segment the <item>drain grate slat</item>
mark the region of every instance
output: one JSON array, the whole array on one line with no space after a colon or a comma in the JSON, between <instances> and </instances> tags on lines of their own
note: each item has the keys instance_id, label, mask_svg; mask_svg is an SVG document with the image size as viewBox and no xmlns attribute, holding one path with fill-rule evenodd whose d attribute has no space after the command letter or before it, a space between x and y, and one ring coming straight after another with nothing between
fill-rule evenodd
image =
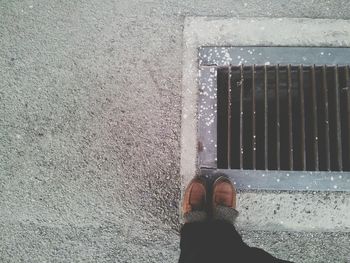
<instances>
[{"instance_id":1,"label":"drain grate slat","mask_svg":"<svg viewBox=\"0 0 350 263\"><path fill-rule=\"evenodd\" d=\"M276 100L276 141L277 139L276 148L276 163L277 161L276 168L278 170L280 170L280 113L279 94L279 65L277 65L276 68L276 89L275 87L276 93L275 92Z\"/></svg>"},{"instance_id":2,"label":"drain grate slat","mask_svg":"<svg viewBox=\"0 0 350 263\"><path fill-rule=\"evenodd\" d=\"M268 92L267 94L268 88L268 83L267 72L267 67L265 64L264 69L264 162L264 166L266 170L268 167Z\"/></svg>"},{"instance_id":3,"label":"drain grate slat","mask_svg":"<svg viewBox=\"0 0 350 263\"><path fill-rule=\"evenodd\" d=\"M244 155L243 148L243 118L244 114L243 107L243 90L244 84L243 69L243 65L241 65L240 70L241 79L239 84L238 84L240 88L240 104L239 102L240 108L240 117L239 115L240 123L240 135L239 148L239 152L240 168L243 169L243 153Z\"/></svg>"},{"instance_id":4,"label":"drain grate slat","mask_svg":"<svg viewBox=\"0 0 350 263\"><path fill-rule=\"evenodd\" d=\"M340 111L339 92L339 82L338 67L337 64L334 68L335 80L335 85L334 89L335 95L336 113L336 117L337 141L337 150L338 148L337 154L338 168L341 172L343 170L342 159L342 148L341 135L340 116Z\"/></svg>"},{"instance_id":5,"label":"drain grate slat","mask_svg":"<svg viewBox=\"0 0 350 263\"><path fill-rule=\"evenodd\" d=\"M288 65L271 65L231 66L217 67L217 118L218 122L217 139L217 167L223 169L321 171L350 171L349 157L350 145L349 135L350 127L349 66L313 65Z\"/></svg>"},{"instance_id":6,"label":"drain grate slat","mask_svg":"<svg viewBox=\"0 0 350 263\"><path fill-rule=\"evenodd\" d=\"M311 67L311 82L312 102L312 118L313 128L312 126L313 132L313 136L311 137L313 148L314 170L318 171L319 169L319 165L318 138L318 123L317 118L318 120L317 111L317 107L316 80L316 75L315 66Z\"/></svg>"},{"instance_id":7,"label":"drain grate slat","mask_svg":"<svg viewBox=\"0 0 350 263\"><path fill-rule=\"evenodd\" d=\"M252 68L252 109L252 115L251 113L252 119L252 149L253 147L252 153L252 157L253 169L256 169L256 109L255 104L256 106L255 89L256 89L255 84L255 65L253 65Z\"/></svg>"},{"instance_id":8,"label":"drain grate slat","mask_svg":"<svg viewBox=\"0 0 350 263\"><path fill-rule=\"evenodd\" d=\"M325 122L325 144L326 164L326 170L329 171L330 171L330 150L329 131L329 118L328 101L328 97L327 78L326 71L327 73L326 65L324 65L322 69L323 85L324 108Z\"/></svg>"},{"instance_id":9,"label":"drain grate slat","mask_svg":"<svg viewBox=\"0 0 350 263\"><path fill-rule=\"evenodd\" d=\"M301 136L300 140L301 142L301 153L300 151L301 157L301 168L302 170L306 170L306 163L305 144L305 116L304 97L304 78L303 71L304 73L303 65L300 65L299 68L299 81L300 101L300 116L301 120L300 124Z\"/></svg>"},{"instance_id":10,"label":"drain grate slat","mask_svg":"<svg viewBox=\"0 0 350 263\"><path fill-rule=\"evenodd\" d=\"M228 80L228 104L227 102L228 107L227 111L228 119L227 124L228 122L227 129L228 133L226 134L231 134L231 124L232 114L231 116L232 111L231 106L232 106L231 97L232 97L231 92L232 91L231 84L231 67L229 67ZM231 168L231 136L227 136L227 166L230 170Z\"/></svg>"},{"instance_id":11,"label":"drain grate slat","mask_svg":"<svg viewBox=\"0 0 350 263\"><path fill-rule=\"evenodd\" d=\"M289 166L290 170L293 170L293 125L292 116L293 118L292 111L292 82L291 69L291 65L289 64L287 69L288 71L288 117L289 123L288 123L289 143ZM265 168L268 169L268 167Z\"/></svg>"}]
</instances>

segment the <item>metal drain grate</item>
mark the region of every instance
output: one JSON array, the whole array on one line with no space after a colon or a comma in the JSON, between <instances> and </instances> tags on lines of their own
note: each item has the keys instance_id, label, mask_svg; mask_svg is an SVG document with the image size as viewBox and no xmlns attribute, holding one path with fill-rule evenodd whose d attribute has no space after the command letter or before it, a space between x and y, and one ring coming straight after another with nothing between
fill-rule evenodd
<instances>
[{"instance_id":1,"label":"metal drain grate","mask_svg":"<svg viewBox=\"0 0 350 263\"><path fill-rule=\"evenodd\" d=\"M245 66L238 66L218 67L217 72L217 167L225 169L240 169L312 171L350 171L350 94L349 67L332 65L315 66L305 65L294 66L288 65L259 65Z\"/></svg>"},{"instance_id":2,"label":"metal drain grate","mask_svg":"<svg viewBox=\"0 0 350 263\"><path fill-rule=\"evenodd\" d=\"M230 177L238 189L286 190L311 191L350 191L350 108L349 74L350 48L316 47L203 47L199 49L199 88L198 121L198 165L202 175L224 174Z\"/></svg>"}]
</instances>

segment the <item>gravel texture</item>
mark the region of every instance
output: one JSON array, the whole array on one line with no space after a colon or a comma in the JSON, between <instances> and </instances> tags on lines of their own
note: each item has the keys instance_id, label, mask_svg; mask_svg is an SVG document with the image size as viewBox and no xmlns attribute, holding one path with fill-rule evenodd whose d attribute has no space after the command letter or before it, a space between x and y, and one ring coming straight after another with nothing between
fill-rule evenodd
<instances>
[{"instance_id":1,"label":"gravel texture","mask_svg":"<svg viewBox=\"0 0 350 263\"><path fill-rule=\"evenodd\" d=\"M218 6L216 1L118 1L114 0L100 1L87 0L59 1L0 0L0 238L0 262L176 262L178 255L178 207L181 180L179 175L180 151L182 30L185 16L250 16L350 18L350 1L321 1L315 2L289 1L224 1ZM340 246L341 254L334 247L347 239L343 236L329 236L329 250L316 240L320 250L304 249L303 240L315 239L307 233L293 233L293 240L286 243L270 233L246 232L247 240L258 243L264 241L264 246L274 253L293 255L304 252L301 262L321 262L324 255L338 259L346 252L346 248Z\"/></svg>"}]
</instances>

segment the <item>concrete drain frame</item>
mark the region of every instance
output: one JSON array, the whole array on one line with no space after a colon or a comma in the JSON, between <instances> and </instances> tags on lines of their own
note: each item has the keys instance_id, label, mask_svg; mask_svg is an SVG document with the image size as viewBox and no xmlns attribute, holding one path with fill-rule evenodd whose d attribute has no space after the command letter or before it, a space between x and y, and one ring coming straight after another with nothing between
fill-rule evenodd
<instances>
[{"instance_id":1,"label":"concrete drain frame","mask_svg":"<svg viewBox=\"0 0 350 263\"><path fill-rule=\"evenodd\" d=\"M276 229L285 229L315 231L320 229L330 231L336 230L350 231L350 201L344 201L342 209L337 206L337 212L328 219L323 216L325 211L330 211L334 208L332 203L321 209L316 210L316 203L325 198L337 200L342 196L349 196L350 186L350 172L315 172L248 170L221 170L216 168L214 152L202 154L206 143L215 143L217 138L200 134L200 125L206 125L203 116L199 118L199 100L202 99L200 91L201 85L215 89L217 63L212 64L208 59L205 64L200 58L200 54L204 55L212 47L222 48L237 47L314 47L340 48L350 47L350 21L342 20L283 18L222 18L189 17L185 19L183 65L183 102L181 148L181 162L182 194L189 181L196 175L205 175L210 179L214 178L217 173L224 173L228 175L239 191L238 205L245 206L249 203L250 209L258 211L262 209L274 211L274 205L266 201L264 207L255 204L266 198L273 200L278 193L279 202L284 202L287 207L296 211L303 208L293 205L292 201L297 196L300 202L310 202L312 215L303 213L296 217L291 211L266 218L254 219L248 214L241 215L238 221L238 227L249 229L269 230ZM228 52L222 52L222 65L234 64ZM212 121L212 127L216 130L216 117ZM203 151L199 154L198 148Z\"/></svg>"}]
</instances>

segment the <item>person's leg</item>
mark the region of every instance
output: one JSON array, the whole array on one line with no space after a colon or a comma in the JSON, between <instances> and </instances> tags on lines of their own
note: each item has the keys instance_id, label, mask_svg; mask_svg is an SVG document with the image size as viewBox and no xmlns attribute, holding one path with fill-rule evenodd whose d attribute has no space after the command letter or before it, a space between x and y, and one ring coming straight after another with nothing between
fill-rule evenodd
<instances>
[{"instance_id":1,"label":"person's leg","mask_svg":"<svg viewBox=\"0 0 350 263\"><path fill-rule=\"evenodd\" d=\"M180 254L179 263L195 263L204 262L205 257L205 253L203 252L207 250L207 234L208 227L207 222L194 222L190 223L185 223L182 228L180 235L181 235L180 244L181 253Z\"/></svg>"},{"instance_id":2,"label":"person's leg","mask_svg":"<svg viewBox=\"0 0 350 263\"><path fill-rule=\"evenodd\" d=\"M206 189L203 183L197 179L191 182L185 193L183 205L182 209L186 223L181 230L181 239L180 243L181 253L179 263L224 263L247 262L252 263L257 262L261 263L268 262L274 263L281 262L289 262L278 259L261 249L249 247L242 239L233 224L238 214L236 210L236 194L232 185L228 179L221 177L214 183L212 204L213 212L213 221L207 221L207 214L205 208Z\"/></svg>"},{"instance_id":3,"label":"person's leg","mask_svg":"<svg viewBox=\"0 0 350 263\"><path fill-rule=\"evenodd\" d=\"M181 235L180 246L181 252L179 260L179 263L198 263L203 261L203 254L202 252L205 247L206 243L205 241L207 225L206 220L207 220L206 201L206 188L204 182L197 178L191 181L185 192L184 197L182 208L183 217L185 222L181 230Z\"/></svg>"},{"instance_id":4,"label":"person's leg","mask_svg":"<svg viewBox=\"0 0 350 263\"><path fill-rule=\"evenodd\" d=\"M233 226L229 223L222 220L208 221L203 218L203 209L199 209L193 210L193 203L201 203L198 201L194 201L194 196L199 196L204 194L199 194L199 190L203 188L197 185L193 186L194 183L199 183L192 181L185 192L182 210L184 215L185 223L181 230L181 236L180 245L181 251L179 263L211 263L216 262L220 263L228 262L232 262L232 253L233 249L240 252L242 246L245 246L239 234L232 230ZM227 206L235 207L235 194L234 189L231 184L227 184L227 179L225 179L225 184L221 184L219 179L214 185L214 198L215 208L213 212L214 219L222 218L228 220L234 220L239 213L235 210L218 204L224 204ZM199 200L205 198L196 198Z\"/></svg>"},{"instance_id":5,"label":"person's leg","mask_svg":"<svg viewBox=\"0 0 350 263\"><path fill-rule=\"evenodd\" d=\"M254 247L250 247L248 252L249 254L249 256L247 258L247 262L252 262L271 263L293 263L293 262L280 259L273 257L272 255L265 251L259 248Z\"/></svg>"},{"instance_id":6,"label":"person's leg","mask_svg":"<svg viewBox=\"0 0 350 263\"><path fill-rule=\"evenodd\" d=\"M243 242L241 237L235 229L234 226L235 221L238 215L238 211L236 209L236 192L230 181L224 177L219 177L214 183L213 187L212 206L213 220L208 234L209 234L212 241L213 252L217 257L218 261L223 263L228 262L239 262L245 252L249 247Z\"/></svg>"},{"instance_id":7,"label":"person's leg","mask_svg":"<svg viewBox=\"0 0 350 263\"><path fill-rule=\"evenodd\" d=\"M208 228L207 233L208 235L206 239L211 240L210 245L212 249L211 253L217 261L213 261L211 262L230 263L240 262L261 263L276 263L289 262L282 260L278 259L273 256L260 248L250 247L243 241L241 236L230 222L223 220L214 220Z\"/></svg>"},{"instance_id":8,"label":"person's leg","mask_svg":"<svg viewBox=\"0 0 350 263\"><path fill-rule=\"evenodd\" d=\"M228 179L224 177L219 177L213 185L213 197L212 201L213 211L213 222L209 232L210 238L212 241L213 253L220 257L220 261L216 262L231 262L229 263L238 262L273 262L288 262L286 261L280 260L274 257L262 249L250 247L244 243L240 235L236 230L234 226L235 221L238 215L236 208L236 193L234 187Z\"/></svg>"}]
</instances>

